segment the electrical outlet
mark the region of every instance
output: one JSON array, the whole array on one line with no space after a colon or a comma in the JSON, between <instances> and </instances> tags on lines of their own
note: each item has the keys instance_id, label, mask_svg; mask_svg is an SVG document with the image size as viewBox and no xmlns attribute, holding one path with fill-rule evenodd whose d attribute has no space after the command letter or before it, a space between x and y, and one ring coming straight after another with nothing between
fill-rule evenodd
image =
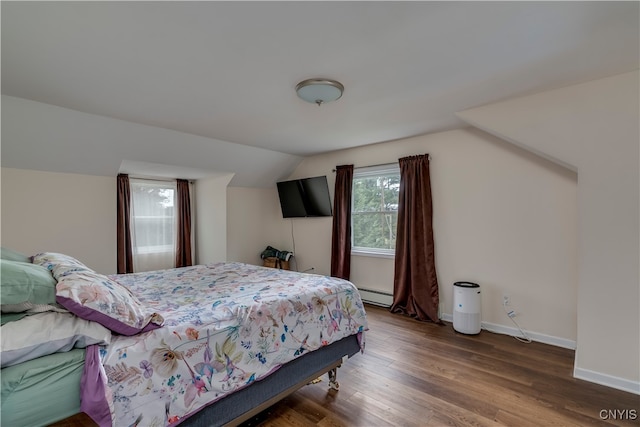
<instances>
[{"instance_id":1,"label":"electrical outlet","mask_svg":"<svg viewBox=\"0 0 640 427\"><path fill-rule=\"evenodd\" d=\"M503 294L503 305L507 306L510 305L510 296L506 294Z\"/></svg>"}]
</instances>

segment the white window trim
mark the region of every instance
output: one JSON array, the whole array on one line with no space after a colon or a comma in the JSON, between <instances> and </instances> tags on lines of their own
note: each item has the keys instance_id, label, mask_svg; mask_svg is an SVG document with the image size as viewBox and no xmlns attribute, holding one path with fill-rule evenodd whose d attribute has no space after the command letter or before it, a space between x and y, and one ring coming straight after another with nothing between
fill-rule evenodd
<instances>
[{"instance_id":1,"label":"white window trim","mask_svg":"<svg viewBox=\"0 0 640 427\"><path fill-rule=\"evenodd\" d=\"M375 166L364 167L354 170L353 179L390 174L400 174L400 169L399 164L387 164ZM351 251L351 256L373 257L380 258L395 259L395 249L382 249L353 246L353 234L352 232L351 239L352 246Z\"/></svg>"},{"instance_id":2,"label":"white window trim","mask_svg":"<svg viewBox=\"0 0 640 427\"><path fill-rule=\"evenodd\" d=\"M391 259L395 259L395 250L388 250L378 249L359 247L352 247L351 255L356 256L369 257L384 258Z\"/></svg>"},{"instance_id":3,"label":"white window trim","mask_svg":"<svg viewBox=\"0 0 640 427\"><path fill-rule=\"evenodd\" d=\"M354 170L353 179L374 176L382 175L387 174L400 174L400 170L399 165L389 164L385 165L364 167Z\"/></svg>"},{"instance_id":4,"label":"white window trim","mask_svg":"<svg viewBox=\"0 0 640 427\"><path fill-rule=\"evenodd\" d=\"M177 185L175 180L163 179L134 178L130 177L130 185L133 186L139 185L164 189L169 187L173 192L174 212L174 216L136 215L135 201L133 195L131 201L131 215L132 229L136 230L135 221L139 218L161 218L166 219L171 218L173 223L172 243L168 245L149 245L143 246L137 241L134 230L132 237L134 272L150 271L160 269L171 268L170 265L176 266L174 264L176 249L176 216L175 205L177 198Z\"/></svg>"}]
</instances>

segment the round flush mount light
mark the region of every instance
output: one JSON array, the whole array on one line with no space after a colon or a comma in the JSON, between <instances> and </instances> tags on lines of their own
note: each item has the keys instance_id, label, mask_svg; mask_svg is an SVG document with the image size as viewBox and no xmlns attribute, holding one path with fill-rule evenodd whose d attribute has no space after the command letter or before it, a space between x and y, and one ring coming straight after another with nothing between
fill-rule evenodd
<instances>
[{"instance_id":1,"label":"round flush mount light","mask_svg":"<svg viewBox=\"0 0 640 427\"><path fill-rule=\"evenodd\" d=\"M326 79L314 78L305 80L297 84L296 89L297 95L306 102L317 104L319 106L325 103L337 100L342 96L345 87L340 83L334 80Z\"/></svg>"}]
</instances>

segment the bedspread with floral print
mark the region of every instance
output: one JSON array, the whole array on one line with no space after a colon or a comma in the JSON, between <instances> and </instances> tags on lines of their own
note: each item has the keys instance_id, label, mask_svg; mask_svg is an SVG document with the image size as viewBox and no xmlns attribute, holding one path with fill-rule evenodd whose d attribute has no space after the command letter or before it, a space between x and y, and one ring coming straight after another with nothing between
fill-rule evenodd
<instances>
[{"instance_id":1,"label":"bedspread with floral print","mask_svg":"<svg viewBox=\"0 0 640 427\"><path fill-rule=\"evenodd\" d=\"M367 328L366 316L359 293L353 284L345 280L319 275L299 273L239 263L218 263L151 272L109 276L134 292L141 302L154 308L166 320L162 328L132 336L114 336L110 345L92 348L99 362L91 364L88 357L85 372L82 409L101 425L126 426L157 426L174 425L213 401L268 375L282 365L302 355L348 336L363 333ZM90 383L92 378L103 384Z\"/></svg>"}]
</instances>

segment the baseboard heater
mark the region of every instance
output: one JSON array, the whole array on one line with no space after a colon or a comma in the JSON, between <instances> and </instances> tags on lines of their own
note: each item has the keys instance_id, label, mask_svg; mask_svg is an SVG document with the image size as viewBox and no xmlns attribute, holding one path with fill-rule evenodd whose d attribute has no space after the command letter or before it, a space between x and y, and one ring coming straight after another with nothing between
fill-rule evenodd
<instances>
[{"instance_id":1,"label":"baseboard heater","mask_svg":"<svg viewBox=\"0 0 640 427\"><path fill-rule=\"evenodd\" d=\"M366 289L362 288L358 288L361 298L363 302L384 307L390 307L393 302L393 295L391 294L375 290Z\"/></svg>"}]
</instances>

